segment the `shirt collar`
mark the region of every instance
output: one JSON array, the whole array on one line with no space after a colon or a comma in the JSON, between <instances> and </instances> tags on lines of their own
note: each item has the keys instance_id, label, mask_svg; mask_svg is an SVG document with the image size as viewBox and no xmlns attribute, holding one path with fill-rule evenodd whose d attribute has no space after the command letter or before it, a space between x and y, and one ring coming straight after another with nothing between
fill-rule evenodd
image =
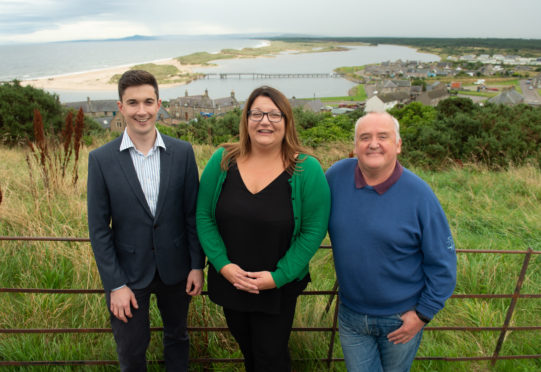
<instances>
[{"instance_id":1,"label":"shirt collar","mask_svg":"<svg viewBox=\"0 0 541 372\"><path fill-rule=\"evenodd\" d=\"M377 185L373 186L373 189L380 195L384 193L393 185L398 181L403 172L403 168L401 164L400 164L397 159L395 167L391 175L383 182ZM355 181L355 186L359 189L368 186L360 169L358 165L355 168L355 175L354 173Z\"/></svg>"},{"instance_id":2,"label":"shirt collar","mask_svg":"<svg viewBox=\"0 0 541 372\"><path fill-rule=\"evenodd\" d=\"M135 146L127 133L127 132L126 128L123 133L123 136L120 147L120 151L123 151L130 148L134 148L135 150ZM154 150L158 147L162 147L165 151L166 147L165 144L160 133L156 127L156 138L155 142L153 146L153 150Z\"/></svg>"}]
</instances>

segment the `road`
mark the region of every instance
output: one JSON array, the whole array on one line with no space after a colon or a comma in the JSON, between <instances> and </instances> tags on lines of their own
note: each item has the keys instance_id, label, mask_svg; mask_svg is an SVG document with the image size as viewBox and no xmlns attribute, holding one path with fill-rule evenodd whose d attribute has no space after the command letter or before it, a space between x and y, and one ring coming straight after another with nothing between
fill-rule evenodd
<instances>
[{"instance_id":1,"label":"road","mask_svg":"<svg viewBox=\"0 0 541 372\"><path fill-rule=\"evenodd\" d=\"M524 97L524 103L526 104L537 105L541 105L541 98L538 93L536 89L529 89L531 85L527 84L527 80L520 80L520 86L522 90L522 94Z\"/></svg>"}]
</instances>

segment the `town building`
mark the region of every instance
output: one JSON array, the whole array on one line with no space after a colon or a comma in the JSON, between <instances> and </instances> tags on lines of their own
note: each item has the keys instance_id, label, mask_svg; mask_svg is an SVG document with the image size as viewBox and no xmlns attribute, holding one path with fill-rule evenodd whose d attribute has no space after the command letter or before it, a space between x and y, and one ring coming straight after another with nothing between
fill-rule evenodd
<instances>
[{"instance_id":1,"label":"town building","mask_svg":"<svg viewBox=\"0 0 541 372\"><path fill-rule=\"evenodd\" d=\"M64 103L64 106L76 110L82 108L85 115L93 119L100 124L103 128L118 132L122 132L126 126L126 122L117 105L117 100L92 100L88 96L86 101L79 101ZM161 106L158 112L157 119L158 124L168 125L172 124L170 116L168 112Z\"/></svg>"},{"instance_id":2,"label":"town building","mask_svg":"<svg viewBox=\"0 0 541 372\"><path fill-rule=\"evenodd\" d=\"M325 105L318 99L309 100L297 99L294 97L291 99L289 99L292 108L301 107L303 110L308 111L317 112L315 113L321 112L324 108Z\"/></svg>"},{"instance_id":3,"label":"town building","mask_svg":"<svg viewBox=\"0 0 541 372\"><path fill-rule=\"evenodd\" d=\"M386 110L384 102L376 95L374 95L366 101L365 107L365 111L366 113L373 112L385 112Z\"/></svg>"},{"instance_id":4,"label":"town building","mask_svg":"<svg viewBox=\"0 0 541 372\"><path fill-rule=\"evenodd\" d=\"M496 96L489 99L487 103L497 104L510 105L514 105L524 103L524 97L515 90L513 86L511 88L503 90L500 94Z\"/></svg>"},{"instance_id":5,"label":"town building","mask_svg":"<svg viewBox=\"0 0 541 372\"><path fill-rule=\"evenodd\" d=\"M199 115L207 117L222 115L236 108L241 107L235 96L233 91L229 97L214 99L210 99L207 89L203 95L188 95L187 89L184 97L180 97L170 100L169 109L169 113L174 120L188 121L195 118Z\"/></svg>"}]
</instances>

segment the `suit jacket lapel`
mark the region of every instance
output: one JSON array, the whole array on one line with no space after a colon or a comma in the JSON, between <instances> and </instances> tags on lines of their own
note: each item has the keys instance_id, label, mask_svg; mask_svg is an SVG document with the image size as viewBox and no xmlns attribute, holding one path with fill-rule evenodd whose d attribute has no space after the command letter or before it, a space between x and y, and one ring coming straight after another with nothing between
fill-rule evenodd
<instances>
[{"instance_id":1,"label":"suit jacket lapel","mask_svg":"<svg viewBox=\"0 0 541 372\"><path fill-rule=\"evenodd\" d=\"M150 217L153 217L149 207L138 179L133 162L130 155L129 150L118 151L118 159L123 173L127 180L130 185L133 192L145 211L147 212Z\"/></svg>"},{"instance_id":2,"label":"suit jacket lapel","mask_svg":"<svg viewBox=\"0 0 541 372\"><path fill-rule=\"evenodd\" d=\"M166 150L160 147L160 182L158 198L155 215L155 219L157 219L160 213L167 198L167 193L170 176L171 168L172 151L172 147L173 146L169 145Z\"/></svg>"}]
</instances>

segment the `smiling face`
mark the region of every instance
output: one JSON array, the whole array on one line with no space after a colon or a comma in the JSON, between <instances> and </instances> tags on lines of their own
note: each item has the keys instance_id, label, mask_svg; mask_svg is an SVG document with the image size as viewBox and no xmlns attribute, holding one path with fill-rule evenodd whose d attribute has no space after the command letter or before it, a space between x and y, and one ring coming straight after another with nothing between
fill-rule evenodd
<instances>
[{"instance_id":1,"label":"smiling face","mask_svg":"<svg viewBox=\"0 0 541 372\"><path fill-rule=\"evenodd\" d=\"M357 127L355 135L355 150L358 160L359 167L363 173L368 173L372 175L381 176L390 175L394 169L396 163L397 157L401 150L401 139L397 139L397 135L392 117L387 114L373 113L367 115L361 119Z\"/></svg>"},{"instance_id":2,"label":"smiling face","mask_svg":"<svg viewBox=\"0 0 541 372\"><path fill-rule=\"evenodd\" d=\"M249 115L247 125L248 129L248 133L252 147L258 147L268 149L276 146L281 147L285 132L285 120L283 116L278 122L271 122L268 115L264 115L260 121L255 121ZM269 97L263 96L258 96L253 102L250 108L250 111L257 111L267 113L282 113L276 105Z\"/></svg>"},{"instance_id":3,"label":"smiling face","mask_svg":"<svg viewBox=\"0 0 541 372\"><path fill-rule=\"evenodd\" d=\"M130 138L138 137L142 138L148 136L153 136L155 132L155 124L158 112L162 102L157 98L155 90L151 85L145 84L146 85L132 86L127 88L123 93L122 100L117 103L119 108L127 122L127 130Z\"/></svg>"}]
</instances>

